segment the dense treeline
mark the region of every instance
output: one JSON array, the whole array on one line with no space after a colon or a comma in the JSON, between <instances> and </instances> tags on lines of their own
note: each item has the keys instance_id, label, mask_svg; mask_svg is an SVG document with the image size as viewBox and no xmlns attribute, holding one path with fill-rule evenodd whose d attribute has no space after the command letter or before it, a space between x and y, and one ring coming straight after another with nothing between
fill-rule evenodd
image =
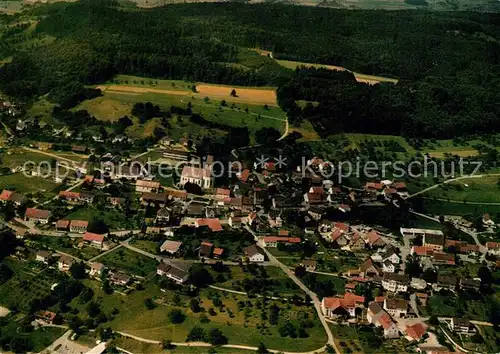
<instances>
[{"instance_id":1,"label":"dense treeline","mask_svg":"<svg viewBox=\"0 0 500 354\"><path fill-rule=\"evenodd\" d=\"M53 4L36 8L30 14L41 19L32 35L57 39L40 46L30 47L16 52L12 62L0 69L0 89L13 96L28 98L48 93L50 98L67 108L94 93L85 91L85 85L106 81L118 73L160 78L168 78L242 85L282 85L280 100L296 119L310 119L319 131L325 134L340 130L440 137L499 130L496 88L500 85L500 14L404 11L353 11L272 4L247 5L242 3L182 4L148 10L121 7L109 0L84 0L78 3ZM395 86L382 85L373 87L357 84L347 75L317 79L325 74L314 74L314 79L304 79L303 74L296 74L288 85L289 74L267 58L267 66L256 65L259 58L250 59L241 54L245 47L272 50L274 57L345 66L356 71L399 78L400 82ZM285 96L290 93L289 98L311 99L320 103L318 107L308 107L300 113ZM307 89L319 84L314 90Z\"/></svg>"},{"instance_id":2,"label":"dense treeline","mask_svg":"<svg viewBox=\"0 0 500 354\"><path fill-rule=\"evenodd\" d=\"M304 119L311 121L319 135L326 136L341 132L378 133L419 137L452 138L460 135L496 132L500 131L500 106L495 103L500 101L500 92L461 82L452 78L441 80L430 77L416 83L402 82L396 85L389 84L371 85L356 82L352 74L345 72L337 72L324 69L299 68L290 81L280 87L278 91L278 99L280 104L288 114L292 122L299 124ZM310 101L301 109L296 103L297 99Z\"/></svg>"}]
</instances>

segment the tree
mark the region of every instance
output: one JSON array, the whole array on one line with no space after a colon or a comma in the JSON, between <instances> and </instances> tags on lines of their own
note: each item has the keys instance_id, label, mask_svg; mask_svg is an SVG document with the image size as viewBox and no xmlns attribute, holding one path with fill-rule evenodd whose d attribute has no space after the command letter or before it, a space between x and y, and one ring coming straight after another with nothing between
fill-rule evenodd
<instances>
[{"instance_id":1,"label":"tree","mask_svg":"<svg viewBox=\"0 0 500 354\"><path fill-rule=\"evenodd\" d=\"M237 96L236 91L237 90L233 89L231 91L231 97L238 97L238 94Z\"/></svg>"},{"instance_id":2,"label":"tree","mask_svg":"<svg viewBox=\"0 0 500 354\"><path fill-rule=\"evenodd\" d=\"M91 288L85 287L81 292L79 296L79 301L81 304L85 304L86 303L92 299L94 295L94 291Z\"/></svg>"},{"instance_id":3,"label":"tree","mask_svg":"<svg viewBox=\"0 0 500 354\"><path fill-rule=\"evenodd\" d=\"M84 263L80 262L74 262L70 267L69 271L73 278L76 279L84 279L86 275L86 272Z\"/></svg>"},{"instance_id":4,"label":"tree","mask_svg":"<svg viewBox=\"0 0 500 354\"><path fill-rule=\"evenodd\" d=\"M174 349L175 347L172 343L172 341L168 339L164 339L162 342L162 348L165 349Z\"/></svg>"},{"instance_id":5,"label":"tree","mask_svg":"<svg viewBox=\"0 0 500 354\"><path fill-rule=\"evenodd\" d=\"M304 266L297 266L295 269L295 275L300 278L301 278L305 275L307 274L306 270Z\"/></svg>"},{"instance_id":6,"label":"tree","mask_svg":"<svg viewBox=\"0 0 500 354\"><path fill-rule=\"evenodd\" d=\"M87 307L87 311L89 316L92 317L96 317L101 311L100 307L99 306L96 302L93 301L89 303L89 304Z\"/></svg>"},{"instance_id":7,"label":"tree","mask_svg":"<svg viewBox=\"0 0 500 354\"><path fill-rule=\"evenodd\" d=\"M220 345L227 344L228 340L224 335L221 330L217 328L214 328L209 331L208 337L208 341L213 345Z\"/></svg>"},{"instance_id":8,"label":"tree","mask_svg":"<svg viewBox=\"0 0 500 354\"><path fill-rule=\"evenodd\" d=\"M199 288L204 287L208 285L213 283L213 279L210 273L205 269L203 265L199 264L194 264L191 268L189 273L190 273L189 277L193 285Z\"/></svg>"},{"instance_id":9,"label":"tree","mask_svg":"<svg viewBox=\"0 0 500 354\"><path fill-rule=\"evenodd\" d=\"M265 343L260 342L260 343L258 347L257 352L259 354L265 354L269 353L269 352L264 344Z\"/></svg>"},{"instance_id":10,"label":"tree","mask_svg":"<svg viewBox=\"0 0 500 354\"><path fill-rule=\"evenodd\" d=\"M197 313L201 311L201 308L198 299L194 298L192 298L189 303L190 307L192 312Z\"/></svg>"},{"instance_id":11,"label":"tree","mask_svg":"<svg viewBox=\"0 0 500 354\"><path fill-rule=\"evenodd\" d=\"M108 226L105 224L103 220L99 219L92 219L89 223L88 227L88 231L93 233L100 234L106 234L110 231L109 230Z\"/></svg>"},{"instance_id":12,"label":"tree","mask_svg":"<svg viewBox=\"0 0 500 354\"><path fill-rule=\"evenodd\" d=\"M196 326L192 328L188 334L186 340L187 342L198 341L205 341L206 338L204 329L200 327Z\"/></svg>"},{"instance_id":13,"label":"tree","mask_svg":"<svg viewBox=\"0 0 500 354\"><path fill-rule=\"evenodd\" d=\"M439 318L438 320L437 316L433 315L429 318L429 324L431 324L433 326L438 326L439 324Z\"/></svg>"},{"instance_id":14,"label":"tree","mask_svg":"<svg viewBox=\"0 0 500 354\"><path fill-rule=\"evenodd\" d=\"M180 309L172 309L169 313L169 319L172 324L179 324L183 322L184 322L186 316L184 314Z\"/></svg>"},{"instance_id":15,"label":"tree","mask_svg":"<svg viewBox=\"0 0 500 354\"><path fill-rule=\"evenodd\" d=\"M18 244L15 234L9 231L5 230L1 231L0 232L0 262L6 257L12 254Z\"/></svg>"},{"instance_id":16,"label":"tree","mask_svg":"<svg viewBox=\"0 0 500 354\"><path fill-rule=\"evenodd\" d=\"M152 299L150 298L146 298L144 301L144 303L147 309L150 310L154 309L156 307Z\"/></svg>"}]
</instances>

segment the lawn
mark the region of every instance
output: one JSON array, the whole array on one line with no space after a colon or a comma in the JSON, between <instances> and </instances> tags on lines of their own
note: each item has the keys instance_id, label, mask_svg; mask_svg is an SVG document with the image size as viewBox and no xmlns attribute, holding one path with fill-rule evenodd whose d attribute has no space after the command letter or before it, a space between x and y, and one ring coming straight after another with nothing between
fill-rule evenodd
<instances>
[{"instance_id":1,"label":"lawn","mask_svg":"<svg viewBox=\"0 0 500 354\"><path fill-rule=\"evenodd\" d=\"M60 275L57 271L48 269L41 272L33 272L26 262L10 260L6 264L15 271L14 276L4 283L0 285L0 304L8 308L17 308L21 310L29 310L30 304L33 299L39 299L50 293L52 285L58 282Z\"/></svg>"},{"instance_id":2,"label":"lawn","mask_svg":"<svg viewBox=\"0 0 500 354\"><path fill-rule=\"evenodd\" d=\"M132 216L128 216L124 213L114 209L106 208L98 208L90 206L86 206L78 209L69 214L65 218L69 220L84 220L88 221L100 219L112 230L118 230L137 229L140 227L142 220L142 215L140 212Z\"/></svg>"},{"instance_id":3,"label":"lawn","mask_svg":"<svg viewBox=\"0 0 500 354\"><path fill-rule=\"evenodd\" d=\"M113 269L120 269L139 276L146 276L156 271L157 263L155 260L143 255L137 253L127 248L121 247L99 258L99 262Z\"/></svg>"},{"instance_id":4,"label":"lawn","mask_svg":"<svg viewBox=\"0 0 500 354\"><path fill-rule=\"evenodd\" d=\"M158 254L159 248L159 246L162 244L154 241L134 239L130 241L131 245L137 248L153 254Z\"/></svg>"},{"instance_id":5,"label":"lawn","mask_svg":"<svg viewBox=\"0 0 500 354\"><path fill-rule=\"evenodd\" d=\"M460 203L468 202L485 203L500 203L500 193L499 176L486 176L481 178L469 178L454 182L444 184L424 194L425 197L442 199Z\"/></svg>"},{"instance_id":6,"label":"lawn","mask_svg":"<svg viewBox=\"0 0 500 354\"><path fill-rule=\"evenodd\" d=\"M57 189L61 186L52 180L46 179L39 177L28 177L21 173L14 173L16 174L6 175L0 176L0 185L2 189L14 190L24 194L31 193L40 193L44 194L46 198L53 197L58 193Z\"/></svg>"},{"instance_id":7,"label":"lawn","mask_svg":"<svg viewBox=\"0 0 500 354\"><path fill-rule=\"evenodd\" d=\"M193 313L187 304L190 298L184 295L180 296L181 304L179 304L186 317L183 323L174 325L168 319L168 314L173 307L172 303L173 293L169 291L163 292L154 284L146 283L144 290L134 292L127 296L115 294L109 295L104 294L96 281L85 281L94 283L93 289L99 298L100 308L107 314L115 307L119 312L109 324L114 329L145 338L160 341L166 339L183 342L191 328L198 325L208 330L212 328L219 328L229 340L229 344L236 344L258 346L260 342L264 342L268 348L283 350L300 351L314 350L323 346L327 340L323 328L312 307L307 306L301 307L272 301L266 304L266 314L268 305L275 304L280 308L279 322L277 326L270 326L267 320L261 320L260 315L262 311L262 300L256 299L249 299L248 297L205 290L199 296L203 312ZM312 324L313 328L307 328L308 338L293 338L279 336L277 329L287 320L297 326L300 318L308 317ZM144 304L144 299L153 298L157 306L151 310L147 310ZM81 308L80 315L86 314L85 305L79 305L77 301L73 301L72 306ZM224 306L214 306L211 299L216 295ZM208 317L209 323L201 323L199 318L203 315ZM215 308L215 315L210 315L206 312L211 307Z\"/></svg>"},{"instance_id":8,"label":"lawn","mask_svg":"<svg viewBox=\"0 0 500 354\"><path fill-rule=\"evenodd\" d=\"M29 246L35 246L35 248L47 248L55 251L56 250L66 253L70 254L80 259L88 260L97 256L102 252L94 247L89 247L87 246L80 249L75 247L81 240L67 237L38 236L38 235L31 238L29 242Z\"/></svg>"},{"instance_id":9,"label":"lawn","mask_svg":"<svg viewBox=\"0 0 500 354\"><path fill-rule=\"evenodd\" d=\"M285 275L281 269L277 267L263 267L258 270L252 272L251 268L236 266L228 266L228 272L219 273L212 272L213 277L217 280L217 276L223 275L225 279L214 284L221 287L234 290L248 292L261 295L265 294L274 296L287 298L296 295L303 297L304 295L303 291ZM265 273L261 270L264 269Z\"/></svg>"},{"instance_id":10,"label":"lawn","mask_svg":"<svg viewBox=\"0 0 500 354\"><path fill-rule=\"evenodd\" d=\"M435 200L429 199L422 199L422 208L427 214L432 215L447 215L470 216L480 216L485 213L489 213L492 215L500 214L500 206L494 205L487 205L460 203L455 203L444 201ZM496 221L498 219L493 219Z\"/></svg>"}]
</instances>

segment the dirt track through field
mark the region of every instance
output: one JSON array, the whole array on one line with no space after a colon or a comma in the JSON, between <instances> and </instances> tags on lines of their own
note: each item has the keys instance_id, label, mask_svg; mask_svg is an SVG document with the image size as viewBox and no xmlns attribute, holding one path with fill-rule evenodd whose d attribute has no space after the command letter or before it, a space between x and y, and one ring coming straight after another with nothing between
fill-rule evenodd
<instances>
[{"instance_id":1,"label":"dirt track through field","mask_svg":"<svg viewBox=\"0 0 500 354\"><path fill-rule=\"evenodd\" d=\"M214 99L227 100L228 102L241 103L245 103L255 105L260 105L277 106L277 98L275 90L271 89L240 88L236 87L234 89L236 92L236 97L231 96L232 87L228 86L223 86L204 84L196 84L197 93L184 90L173 90L159 89L151 87L141 87L122 85L112 85L98 86L97 88L104 92L114 92L126 94L131 94L152 93L183 96L193 96L202 98L207 97Z\"/></svg>"}]
</instances>

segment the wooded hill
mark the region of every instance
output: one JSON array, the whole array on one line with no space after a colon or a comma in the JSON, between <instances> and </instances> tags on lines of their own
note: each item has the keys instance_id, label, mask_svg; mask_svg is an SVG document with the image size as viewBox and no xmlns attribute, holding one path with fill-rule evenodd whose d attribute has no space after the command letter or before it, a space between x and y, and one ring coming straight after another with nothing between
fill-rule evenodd
<instances>
[{"instance_id":1,"label":"wooded hill","mask_svg":"<svg viewBox=\"0 0 500 354\"><path fill-rule=\"evenodd\" d=\"M292 116L292 120L309 119L324 135L341 130L345 131L400 134L441 138L464 134L500 131L499 93L500 75L500 16L495 14L400 11L353 11L267 4L247 5L239 3L195 4L182 4L153 9L121 8L112 1L85 0L78 3L63 3L38 7L26 15L41 20L34 31L35 35L48 35L57 39L46 44L15 51L13 61L0 69L0 90L19 98L27 99L48 93L50 98L67 106L93 94L84 90L83 85L104 82L119 73L158 78L168 78L240 85L280 85L280 103ZM371 87L353 82L346 76L309 70L293 74L267 58L247 60L241 56L247 47L271 50L276 58L337 65L359 72L398 78L399 84ZM321 104L313 110L301 111L292 104L297 99L317 101ZM17 35L4 33L2 39Z\"/></svg>"}]
</instances>

